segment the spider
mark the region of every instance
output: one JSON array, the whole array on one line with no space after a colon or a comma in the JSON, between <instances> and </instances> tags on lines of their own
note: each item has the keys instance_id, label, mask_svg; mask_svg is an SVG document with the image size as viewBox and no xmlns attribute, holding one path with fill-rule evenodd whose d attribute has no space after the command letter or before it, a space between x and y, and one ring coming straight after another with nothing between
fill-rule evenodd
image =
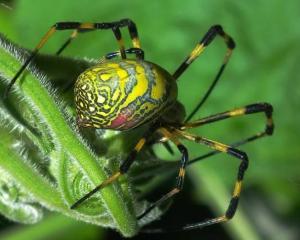
<instances>
[{"instance_id":1,"label":"spider","mask_svg":"<svg viewBox=\"0 0 300 240\"><path fill-rule=\"evenodd\" d=\"M174 143L181 154L180 166L174 187L155 202L142 214L138 218L144 217L155 207L182 191L185 174L185 169L189 160L188 149L182 144L181 139L189 140L204 145L214 150L209 154L226 153L240 161L236 180L232 196L227 209L222 216L182 226L181 230L188 230L228 221L234 216L237 208L245 172L248 167L248 158L246 153L236 148L240 145L257 139L267 135L272 135L274 127L272 119L272 106L267 103L257 103L216 114L196 120L190 121L207 99L220 78L228 62L235 47L234 41L223 29L220 25L212 26L191 52L179 66L172 75L157 64L145 60L135 23L129 19L124 19L115 22L90 23L70 22L59 22L53 25L41 40L6 88L5 95L7 97L10 89L26 67L48 40L56 31L65 30L73 30L72 34L56 53L58 55L67 47L78 34L96 30L112 30L119 47L119 51L108 53L102 61L81 73L76 82L74 91L78 125L84 127L120 130L129 130L147 124L148 128L137 142L134 148L120 165L119 170L74 203L70 208L74 209L98 191L115 181L129 170L142 148L155 136L159 136L157 140L163 139ZM217 36L221 37L227 46L227 50L222 64L209 88L193 111L185 119L185 111L183 105L177 101L177 86L176 82L190 65ZM234 144L228 145L199 136L189 132L187 130L232 117L263 112L266 117L266 125L265 130ZM121 28L128 28L133 47L125 48L121 33ZM126 57L132 53L137 57L131 60Z\"/></svg>"}]
</instances>

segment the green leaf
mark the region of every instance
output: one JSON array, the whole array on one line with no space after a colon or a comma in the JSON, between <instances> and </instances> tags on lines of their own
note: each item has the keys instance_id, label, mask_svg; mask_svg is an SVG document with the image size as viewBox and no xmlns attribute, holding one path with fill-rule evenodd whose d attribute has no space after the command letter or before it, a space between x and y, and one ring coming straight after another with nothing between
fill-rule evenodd
<instances>
[{"instance_id":1,"label":"green leaf","mask_svg":"<svg viewBox=\"0 0 300 240\"><path fill-rule=\"evenodd\" d=\"M10 94L10 99L1 104L1 111L5 113L0 122L4 141L1 145L1 163L0 168L14 179L16 183L21 186L22 190L31 194L35 202L50 210L58 211L69 216L99 225L112 227L117 229L125 236L133 236L138 229L131 192L123 190L129 187L127 182L121 186L117 183L104 189L82 207L72 211L68 207L93 187L105 180L114 169L110 169L105 165L106 159L97 157L80 134L65 106L67 104L60 101L45 77L33 67L29 67L34 74L27 73L14 87L14 92ZM2 94L4 86L10 80L21 65L15 58L16 56L23 61L29 53L14 46L1 36L0 63ZM27 137L20 143L27 152L28 145L35 149L34 154L25 154L21 151L12 150L13 143L18 139L19 134ZM13 129L17 129L18 134L10 133Z\"/></svg>"},{"instance_id":2,"label":"green leaf","mask_svg":"<svg viewBox=\"0 0 300 240\"><path fill-rule=\"evenodd\" d=\"M57 237L59 239L69 240L76 239L83 239L90 240L95 239L99 240L103 239L103 231L96 226L85 224L81 222L65 217L60 214L52 214L54 215L47 216L44 220L37 224L29 227L20 226L14 227L11 231L7 231L1 234L1 240L21 240L25 239L36 240L52 239Z\"/></svg>"},{"instance_id":3,"label":"green leaf","mask_svg":"<svg viewBox=\"0 0 300 240\"><path fill-rule=\"evenodd\" d=\"M34 201L30 195L24 191L22 187L19 187L15 179L1 170L0 172L1 176L0 183L0 212L9 219L13 221L28 224L32 224L37 222L41 220L43 216L43 211L41 207L34 203Z\"/></svg>"}]
</instances>

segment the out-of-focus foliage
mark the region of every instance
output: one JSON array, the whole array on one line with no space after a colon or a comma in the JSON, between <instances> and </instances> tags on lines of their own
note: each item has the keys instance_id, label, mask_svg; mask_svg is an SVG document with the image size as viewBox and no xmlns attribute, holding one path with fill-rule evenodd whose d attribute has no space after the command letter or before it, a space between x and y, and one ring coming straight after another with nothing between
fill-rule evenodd
<instances>
[{"instance_id":1,"label":"out-of-focus foliage","mask_svg":"<svg viewBox=\"0 0 300 240\"><path fill-rule=\"evenodd\" d=\"M174 0L156 1L119 1L115 0L99 1L30 1L7 2L9 9L0 4L0 31L23 47L32 49L52 24L58 21L109 21L129 17L137 23L142 44L147 59L161 65L172 73L212 24L219 23L236 40L237 47L220 83L197 117L199 117L256 102L270 102L274 107L275 134L270 138L263 139L241 148L248 152L250 159L250 167L246 175L244 196L242 194L241 205L238 211L244 213L227 226L230 234L238 239L250 239L245 232L250 229L251 237L270 239L297 239L298 230L295 226L299 225L300 190L299 138L300 134L298 109L300 96L300 83L298 66L300 57L298 43L300 39L299 16L300 2L296 0L285 1L236 1L232 0L220 1L199 0L187 1ZM235 174L237 163L229 157L220 155L191 167L186 175L191 178L198 193L197 201L207 204L219 215L223 212L229 199ZM196 104L207 88L222 59L225 48L222 40L217 40L205 52L187 71L179 81L179 99L185 104L188 113ZM230 143L262 129L264 121L263 116L249 116L239 119L229 120L207 126L196 131L197 133L225 143ZM118 49L112 33L108 31L88 33L80 36L64 54L68 56L98 58L107 52ZM56 34L45 47L42 52L52 54L69 34L64 32ZM206 151L204 147L188 143L192 158ZM216 189L225 193L220 195ZM199 215L199 219L207 217Z\"/></svg>"},{"instance_id":2,"label":"out-of-focus foliage","mask_svg":"<svg viewBox=\"0 0 300 240\"><path fill-rule=\"evenodd\" d=\"M54 216L49 216L42 222L32 226L24 227L19 226L3 232L1 236L1 240L17 240L28 239L32 240L51 239L57 238L66 240L77 239L87 239L85 240L101 239L103 232L99 227L91 225L84 224L80 222L65 217L61 215L52 215Z\"/></svg>"}]
</instances>

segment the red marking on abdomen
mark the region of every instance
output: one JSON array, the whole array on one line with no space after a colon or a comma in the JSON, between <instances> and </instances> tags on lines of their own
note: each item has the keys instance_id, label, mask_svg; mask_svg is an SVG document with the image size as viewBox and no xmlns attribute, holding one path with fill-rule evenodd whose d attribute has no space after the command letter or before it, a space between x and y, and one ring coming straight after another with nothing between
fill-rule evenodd
<instances>
[{"instance_id":1,"label":"red marking on abdomen","mask_svg":"<svg viewBox=\"0 0 300 240\"><path fill-rule=\"evenodd\" d=\"M123 114L119 114L112 122L110 126L113 129L115 129L127 122L127 116Z\"/></svg>"},{"instance_id":2,"label":"red marking on abdomen","mask_svg":"<svg viewBox=\"0 0 300 240\"><path fill-rule=\"evenodd\" d=\"M136 126L137 126L141 119L140 118L136 118L132 116L134 112L133 110L128 107L126 108L121 110L121 111L117 117L113 120L112 121L110 126L108 127L111 129L116 129L123 130L130 129Z\"/></svg>"}]
</instances>

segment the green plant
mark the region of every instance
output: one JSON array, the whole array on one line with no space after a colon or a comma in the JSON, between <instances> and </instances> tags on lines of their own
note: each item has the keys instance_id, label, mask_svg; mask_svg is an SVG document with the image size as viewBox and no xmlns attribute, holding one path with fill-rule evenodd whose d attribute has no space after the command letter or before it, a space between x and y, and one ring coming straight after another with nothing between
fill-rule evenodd
<instances>
[{"instance_id":1,"label":"green plant","mask_svg":"<svg viewBox=\"0 0 300 240\"><path fill-rule=\"evenodd\" d=\"M105 188L96 198L101 199L101 204L94 199L90 199L90 206L86 208L82 207L78 212L70 210L69 207L74 201L85 193L91 184L95 185L104 180L113 168L109 162L108 158L96 156L92 148L81 136L77 127L72 119L72 107L60 100L57 95L40 72L32 67L32 73L25 74L22 83L7 100L2 101L0 110L1 124L1 145L0 149L2 198L0 199L2 213L12 220L25 223L33 223L39 221L42 216L42 207L63 213L68 216L94 224L116 228L125 236L131 236L136 233L138 228L135 214L133 197L126 182ZM1 89L3 94L5 82L12 77L20 66L19 62L16 57L23 59L27 56L27 52L13 45L1 36L0 64L1 74Z\"/></svg>"}]
</instances>

